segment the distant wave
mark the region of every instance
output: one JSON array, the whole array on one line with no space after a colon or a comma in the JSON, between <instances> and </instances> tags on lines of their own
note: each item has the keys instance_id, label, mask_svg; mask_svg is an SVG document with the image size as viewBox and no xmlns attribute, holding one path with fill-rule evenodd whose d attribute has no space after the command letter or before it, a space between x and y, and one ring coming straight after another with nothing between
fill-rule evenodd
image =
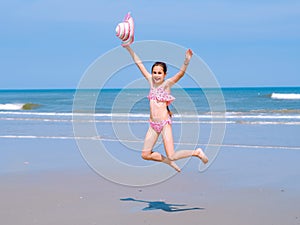
<instances>
[{"instance_id":1,"label":"distant wave","mask_svg":"<svg viewBox=\"0 0 300 225\"><path fill-rule=\"evenodd\" d=\"M300 114L300 109L275 109L273 110L252 110L249 112L256 114L284 114L282 115L287 114Z\"/></svg>"},{"instance_id":2,"label":"distant wave","mask_svg":"<svg viewBox=\"0 0 300 225\"><path fill-rule=\"evenodd\" d=\"M0 121L37 121L46 122L69 123L74 123L72 122L81 123L127 123L131 124L138 123L148 123L149 115L145 114L139 114L138 116L134 114L113 114L88 114L90 115L82 114L78 114L75 116L71 113L51 113L29 112L16 111L14 112L2 111L0 114ZM216 115L194 115L180 116L178 115L173 117L173 124L189 124L191 123L196 124L237 124L260 125L300 125L300 114L257 114L249 113L251 114L239 113L227 113L226 116Z\"/></svg>"},{"instance_id":3,"label":"distant wave","mask_svg":"<svg viewBox=\"0 0 300 225\"><path fill-rule=\"evenodd\" d=\"M9 103L5 104L0 104L0 110L30 110L35 108L39 106L38 104L30 103Z\"/></svg>"},{"instance_id":4,"label":"distant wave","mask_svg":"<svg viewBox=\"0 0 300 225\"><path fill-rule=\"evenodd\" d=\"M294 93L272 93L271 96L272 99L278 99L287 100L300 99L300 94Z\"/></svg>"}]
</instances>

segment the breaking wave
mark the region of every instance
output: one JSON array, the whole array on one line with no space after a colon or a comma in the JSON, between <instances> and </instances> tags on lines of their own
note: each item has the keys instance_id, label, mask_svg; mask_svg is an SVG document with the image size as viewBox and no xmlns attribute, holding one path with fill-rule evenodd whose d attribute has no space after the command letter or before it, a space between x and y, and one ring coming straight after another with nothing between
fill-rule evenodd
<instances>
[{"instance_id":1,"label":"breaking wave","mask_svg":"<svg viewBox=\"0 0 300 225\"><path fill-rule=\"evenodd\" d=\"M6 104L0 104L0 110L7 110L7 111L11 110L15 111L16 110L31 110L38 107L39 106L38 104L30 103L8 103Z\"/></svg>"},{"instance_id":2,"label":"breaking wave","mask_svg":"<svg viewBox=\"0 0 300 225\"><path fill-rule=\"evenodd\" d=\"M299 99L300 101L300 94L294 93L272 93L271 96L272 99L277 99L288 100L292 100Z\"/></svg>"}]
</instances>

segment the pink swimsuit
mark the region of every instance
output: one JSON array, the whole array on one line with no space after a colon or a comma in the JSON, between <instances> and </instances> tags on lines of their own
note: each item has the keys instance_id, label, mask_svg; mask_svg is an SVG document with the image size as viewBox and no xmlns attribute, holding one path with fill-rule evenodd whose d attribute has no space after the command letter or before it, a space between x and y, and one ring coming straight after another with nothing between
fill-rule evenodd
<instances>
[{"instance_id":1,"label":"pink swimsuit","mask_svg":"<svg viewBox=\"0 0 300 225\"><path fill-rule=\"evenodd\" d=\"M147 96L149 100L154 100L162 102L166 102L167 106L171 104L175 99L174 97L167 92L165 91L163 87L160 87L156 88L152 87L150 90L149 95ZM164 120L157 122L155 122L150 120L150 126L158 133L160 133L165 125L170 124L172 124L171 118L166 119L168 120Z\"/></svg>"},{"instance_id":2,"label":"pink swimsuit","mask_svg":"<svg viewBox=\"0 0 300 225\"><path fill-rule=\"evenodd\" d=\"M162 102L166 102L168 107L175 99L174 97L164 90L164 88L160 86L161 87L156 88L152 87L147 97L150 100L156 100Z\"/></svg>"}]
</instances>

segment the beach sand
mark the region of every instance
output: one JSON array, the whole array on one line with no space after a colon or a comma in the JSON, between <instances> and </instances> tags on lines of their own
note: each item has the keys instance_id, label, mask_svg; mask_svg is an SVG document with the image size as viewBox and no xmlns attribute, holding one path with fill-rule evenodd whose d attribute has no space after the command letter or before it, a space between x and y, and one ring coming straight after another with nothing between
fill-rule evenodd
<instances>
[{"instance_id":1,"label":"beach sand","mask_svg":"<svg viewBox=\"0 0 300 225\"><path fill-rule=\"evenodd\" d=\"M182 172L161 183L144 187L132 187L120 185L107 180L96 173L89 167L81 156L74 140L24 139L0 139L1 149L0 172L0 223L4 225L51 225L55 224L72 225L107 225L128 224L132 225L149 224L172 224L176 225L193 224L217 225L221 224L238 225L287 225L300 224L300 176L299 151L291 148L236 147L232 146L222 147L218 156L212 165L205 172L199 173L198 168L199 160L193 157L184 168ZM272 126L260 128L261 134L253 133L256 127L243 125L231 125L227 130L227 134L224 142L232 143L239 134L238 144L250 144L259 137L263 140L273 139L275 144L284 143L274 139L280 133L274 130ZM294 142L289 146L300 146L297 137L293 132L299 128L294 126L282 128L291 131L289 136ZM242 130L246 136L240 137ZM261 137L264 133L268 137ZM265 133L266 128L270 133Z\"/></svg>"}]
</instances>

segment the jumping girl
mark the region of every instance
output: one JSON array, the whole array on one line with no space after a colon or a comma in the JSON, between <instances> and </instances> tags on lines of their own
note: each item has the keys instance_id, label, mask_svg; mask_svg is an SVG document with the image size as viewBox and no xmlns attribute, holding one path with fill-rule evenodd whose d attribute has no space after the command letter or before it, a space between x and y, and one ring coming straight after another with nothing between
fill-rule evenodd
<instances>
[{"instance_id":1,"label":"jumping girl","mask_svg":"<svg viewBox=\"0 0 300 225\"><path fill-rule=\"evenodd\" d=\"M184 150L174 151L174 142L173 142L171 113L168 107L168 105L176 99L170 94L170 88L183 77L193 54L191 49L186 50L185 59L178 73L169 79L165 79L167 72L167 65L163 62L157 62L152 66L151 73L148 72L138 56L129 45L123 47L126 48L144 77L149 82L150 90L148 97L150 104L150 125L145 137L144 144L142 151L142 158L146 160L151 160L165 163L173 167L176 171L180 172L180 168L175 163L176 160L193 156L197 157L202 160L203 163L207 163L208 159L200 147L195 150ZM161 133L166 154L166 157L159 153L153 151L154 146L157 141Z\"/></svg>"}]
</instances>

